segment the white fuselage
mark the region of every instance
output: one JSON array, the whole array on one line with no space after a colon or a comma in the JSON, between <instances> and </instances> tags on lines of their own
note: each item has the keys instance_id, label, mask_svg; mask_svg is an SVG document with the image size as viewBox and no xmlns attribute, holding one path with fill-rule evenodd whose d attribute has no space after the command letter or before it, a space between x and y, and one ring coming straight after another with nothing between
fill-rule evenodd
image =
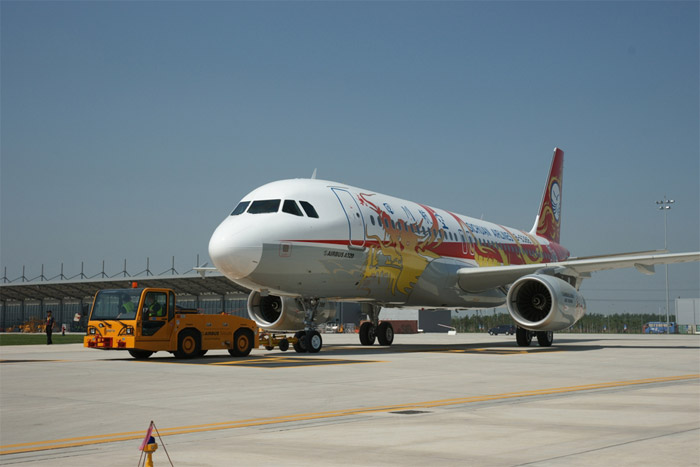
<instances>
[{"instance_id":1,"label":"white fuselage","mask_svg":"<svg viewBox=\"0 0 700 467\"><path fill-rule=\"evenodd\" d=\"M388 306L490 307L503 304L506 291L498 289L477 293L467 293L458 286L456 271L462 268L541 263L565 260L570 253L557 244L533 234L347 185L314 179L296 179L274 182L260 187L245 196L236 211L222 222L210 238L209 253L216 267L229 279L249 289L282 296L305 297L322 297L335 300L368 301Z\"/></svg>"}]
</instances>

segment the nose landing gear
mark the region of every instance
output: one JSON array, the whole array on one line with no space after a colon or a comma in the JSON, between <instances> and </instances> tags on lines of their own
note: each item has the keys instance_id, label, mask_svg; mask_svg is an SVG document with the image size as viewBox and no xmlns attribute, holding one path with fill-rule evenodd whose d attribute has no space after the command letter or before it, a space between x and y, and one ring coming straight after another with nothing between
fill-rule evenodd
<instances>
[{"instance_id":1,"label":"nose landing gear","mask_svg":"<svg viewBox=\"0 0 700 467\"><path fill-rule=\"evenodd\" d=\"M314 327L314 318L321 301L317 298L301 298L297 299L298 306L305 311L304 324L305 330L299 331L295 334L296 341L293 345L294 349L297 353L319 353L322 347L322 338L320 334Z\"/></svg>"}]
</instances>

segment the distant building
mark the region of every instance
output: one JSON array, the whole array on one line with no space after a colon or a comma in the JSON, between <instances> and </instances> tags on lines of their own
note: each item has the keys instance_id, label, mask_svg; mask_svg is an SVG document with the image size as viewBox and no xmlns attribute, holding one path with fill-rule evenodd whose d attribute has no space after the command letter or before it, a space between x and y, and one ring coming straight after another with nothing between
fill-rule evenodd
<instances>
[{"instance_id":1,"label":"distant building","mask_svg":"<svg viewBox=\"0 0 700 467\"><path fill-rule=\"evenodd\" d=\"M678 332L683 334L687 333L700 334L700 298L682 299L675 299L675 307L677 316L676 321L678 325Z\"/></svg>"}]
</instances>

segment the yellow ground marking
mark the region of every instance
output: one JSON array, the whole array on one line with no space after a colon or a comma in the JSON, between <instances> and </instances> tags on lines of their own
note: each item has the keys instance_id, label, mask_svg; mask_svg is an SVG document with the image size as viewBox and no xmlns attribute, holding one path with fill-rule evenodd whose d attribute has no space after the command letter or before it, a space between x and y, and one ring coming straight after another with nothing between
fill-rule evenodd
<instances>
[{"instance_id":1,"label":"yellow ground marking","mask_svg":"<svg viewBox=\"0 0 700 467\"><path fill-rule=\"evenodd\" d=\"M31 363L62 362L71 362L71 360L50 359L46 360L18 359L17 360L13 359L0 359L0 364L6 364Z\"/></svg>"},{"instance_id":2,"label":"yellow ground marking","mask_svg":"<svg viewBox=\"0 0 700 467\"><path fill-rule=\"evenodd\" d=\"M237 365L250 366L262 368L285 368L332 365L342 365L368 363L381 363L381 361L373 360L355 360L335 359L321 358L268 356L257 359L234 361L211 362L212 365Z\"/></svg>"},{"instance_id":3,"label":"yellow ground marking","mask_svg":"<svg viewBox=\"0 0 700 467\"><path fill-rule=\"evenodd\" d=\"M506 348L471 348L469 349L461 349L439 350L432 351L430 352L443 353L478 353L485 354L508 355L530 354L537 353L547 353L560 352L563 350L547 348L542 350L530 349L530 350Z\"/></svg>"},{"instance_id":4,"label":"yellow ground marking","mask_svg":"<svg viewBox=\"0 0 700 467\"><path fill-rule=\"evenodd\" d=\"M458 405L488 401L568 393L648 384L700 379L700 374L685 375L600 383L497 394L476 396L372 407L354 408L332 411L269 417L167 428L159 430L161 436L185 434L295 422L395 411L400 410ZM142 439L146 431L136 431L90 436L13 444L0 446L0 455L32 452L37 451Z\"/></svg>"},{"instance_id":5,"label":"yellow ground marking","mask_svg":"<svg viewBox=\"0 0 700 467\"><path fill-rule=\"evenodd\" d=\"M157 359L149 360L148 363L172 364L193 364L227 366L244 366L262 368L269 368L276 369L302 367L333 365L343 365L367 363L384 363L384 361L378 360L353 360L334 358L320 358L266 355L259 357L252 357L245 359L240 359L217 361L196 360L192 361L168 360L159 360Z\"/></svg>"}]
</instances>

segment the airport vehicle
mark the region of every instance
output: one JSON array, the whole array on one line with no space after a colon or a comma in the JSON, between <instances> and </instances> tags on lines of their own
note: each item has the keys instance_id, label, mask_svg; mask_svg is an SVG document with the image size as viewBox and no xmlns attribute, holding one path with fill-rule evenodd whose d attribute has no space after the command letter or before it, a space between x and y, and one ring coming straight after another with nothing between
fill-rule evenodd
<instances>
[{"instance_id":1,"label":"airport vehicle","mask_svg":"<svg viewBox=\"0 0 700 467\"><path fill-rule=\"evenodd\" d=\"M308 338L321 339L314 328L323 321L320 304L325 300L360 302L369 319L359 330L361 344L372 345L377 338L382 345L391 345L394 337L391 325L379 325L378 315L382 307L467 308L490 308L506 304L517 329L517 343L522 346L530 345L534 333L540 345L552 345L553 332L570 327L584 315L587 305L579 290L583 280L594 271L633 267L646 274L654 273L654 265L700 260L700 252L671 254L659 251L575 258L559 243L562 212L563 150L555 149L539 208L532 230L524 231L336 182L313 179L286 180L269 183L246 194L229 216L217 228L210 239L209 254L216 268L232 281L251 290L247 306L249 315L262 328L273 331L305 330ZM306 346L303 334L299 345L303 352Z\"/></svg>"},{"instance_id":2,"label":"airport vehicle","mask_svg":"<svg viewBox=\"0 0 700 467\"><path fill-rule=\"evenodd\" d=\"M516 333L516 328L515 326L511 324L512 325L502 325L496 326L490 329L489 329L488 333L491 335L496 335L501 334L512 335Z\"/></svg>"},{"instance_id":3,"label":"airport vehicle","mask_svg":"<svg viewBox=\"0 0 700 467\"><path fill-rule=\"evenodd\" d=\"M257 326L253 320L236 316L199 314L197 310L184 309L177 306L175 294L172 290L159 288L132 288L128 289L112 289L98 291L94 298L84 343L84 347L111 350L127 350L135 359L146 359L159 350L173 353L178 358L189 358L202 356L210 349L227 349L232 356L240 357L248 355L253 348L257 348L259 344Z\"/></svg>"},{"instance_id":4,"label":"airport vehicle","mask_svg":"<svg viewBox=\"0 0 700 467\"><path fill-rule=\"evenodd\" d=\"M677 334L677 327L675 322L665 323L667 322L647 322L643 327L643 333L652 334Z\"/></svg>"}]
</instances>

